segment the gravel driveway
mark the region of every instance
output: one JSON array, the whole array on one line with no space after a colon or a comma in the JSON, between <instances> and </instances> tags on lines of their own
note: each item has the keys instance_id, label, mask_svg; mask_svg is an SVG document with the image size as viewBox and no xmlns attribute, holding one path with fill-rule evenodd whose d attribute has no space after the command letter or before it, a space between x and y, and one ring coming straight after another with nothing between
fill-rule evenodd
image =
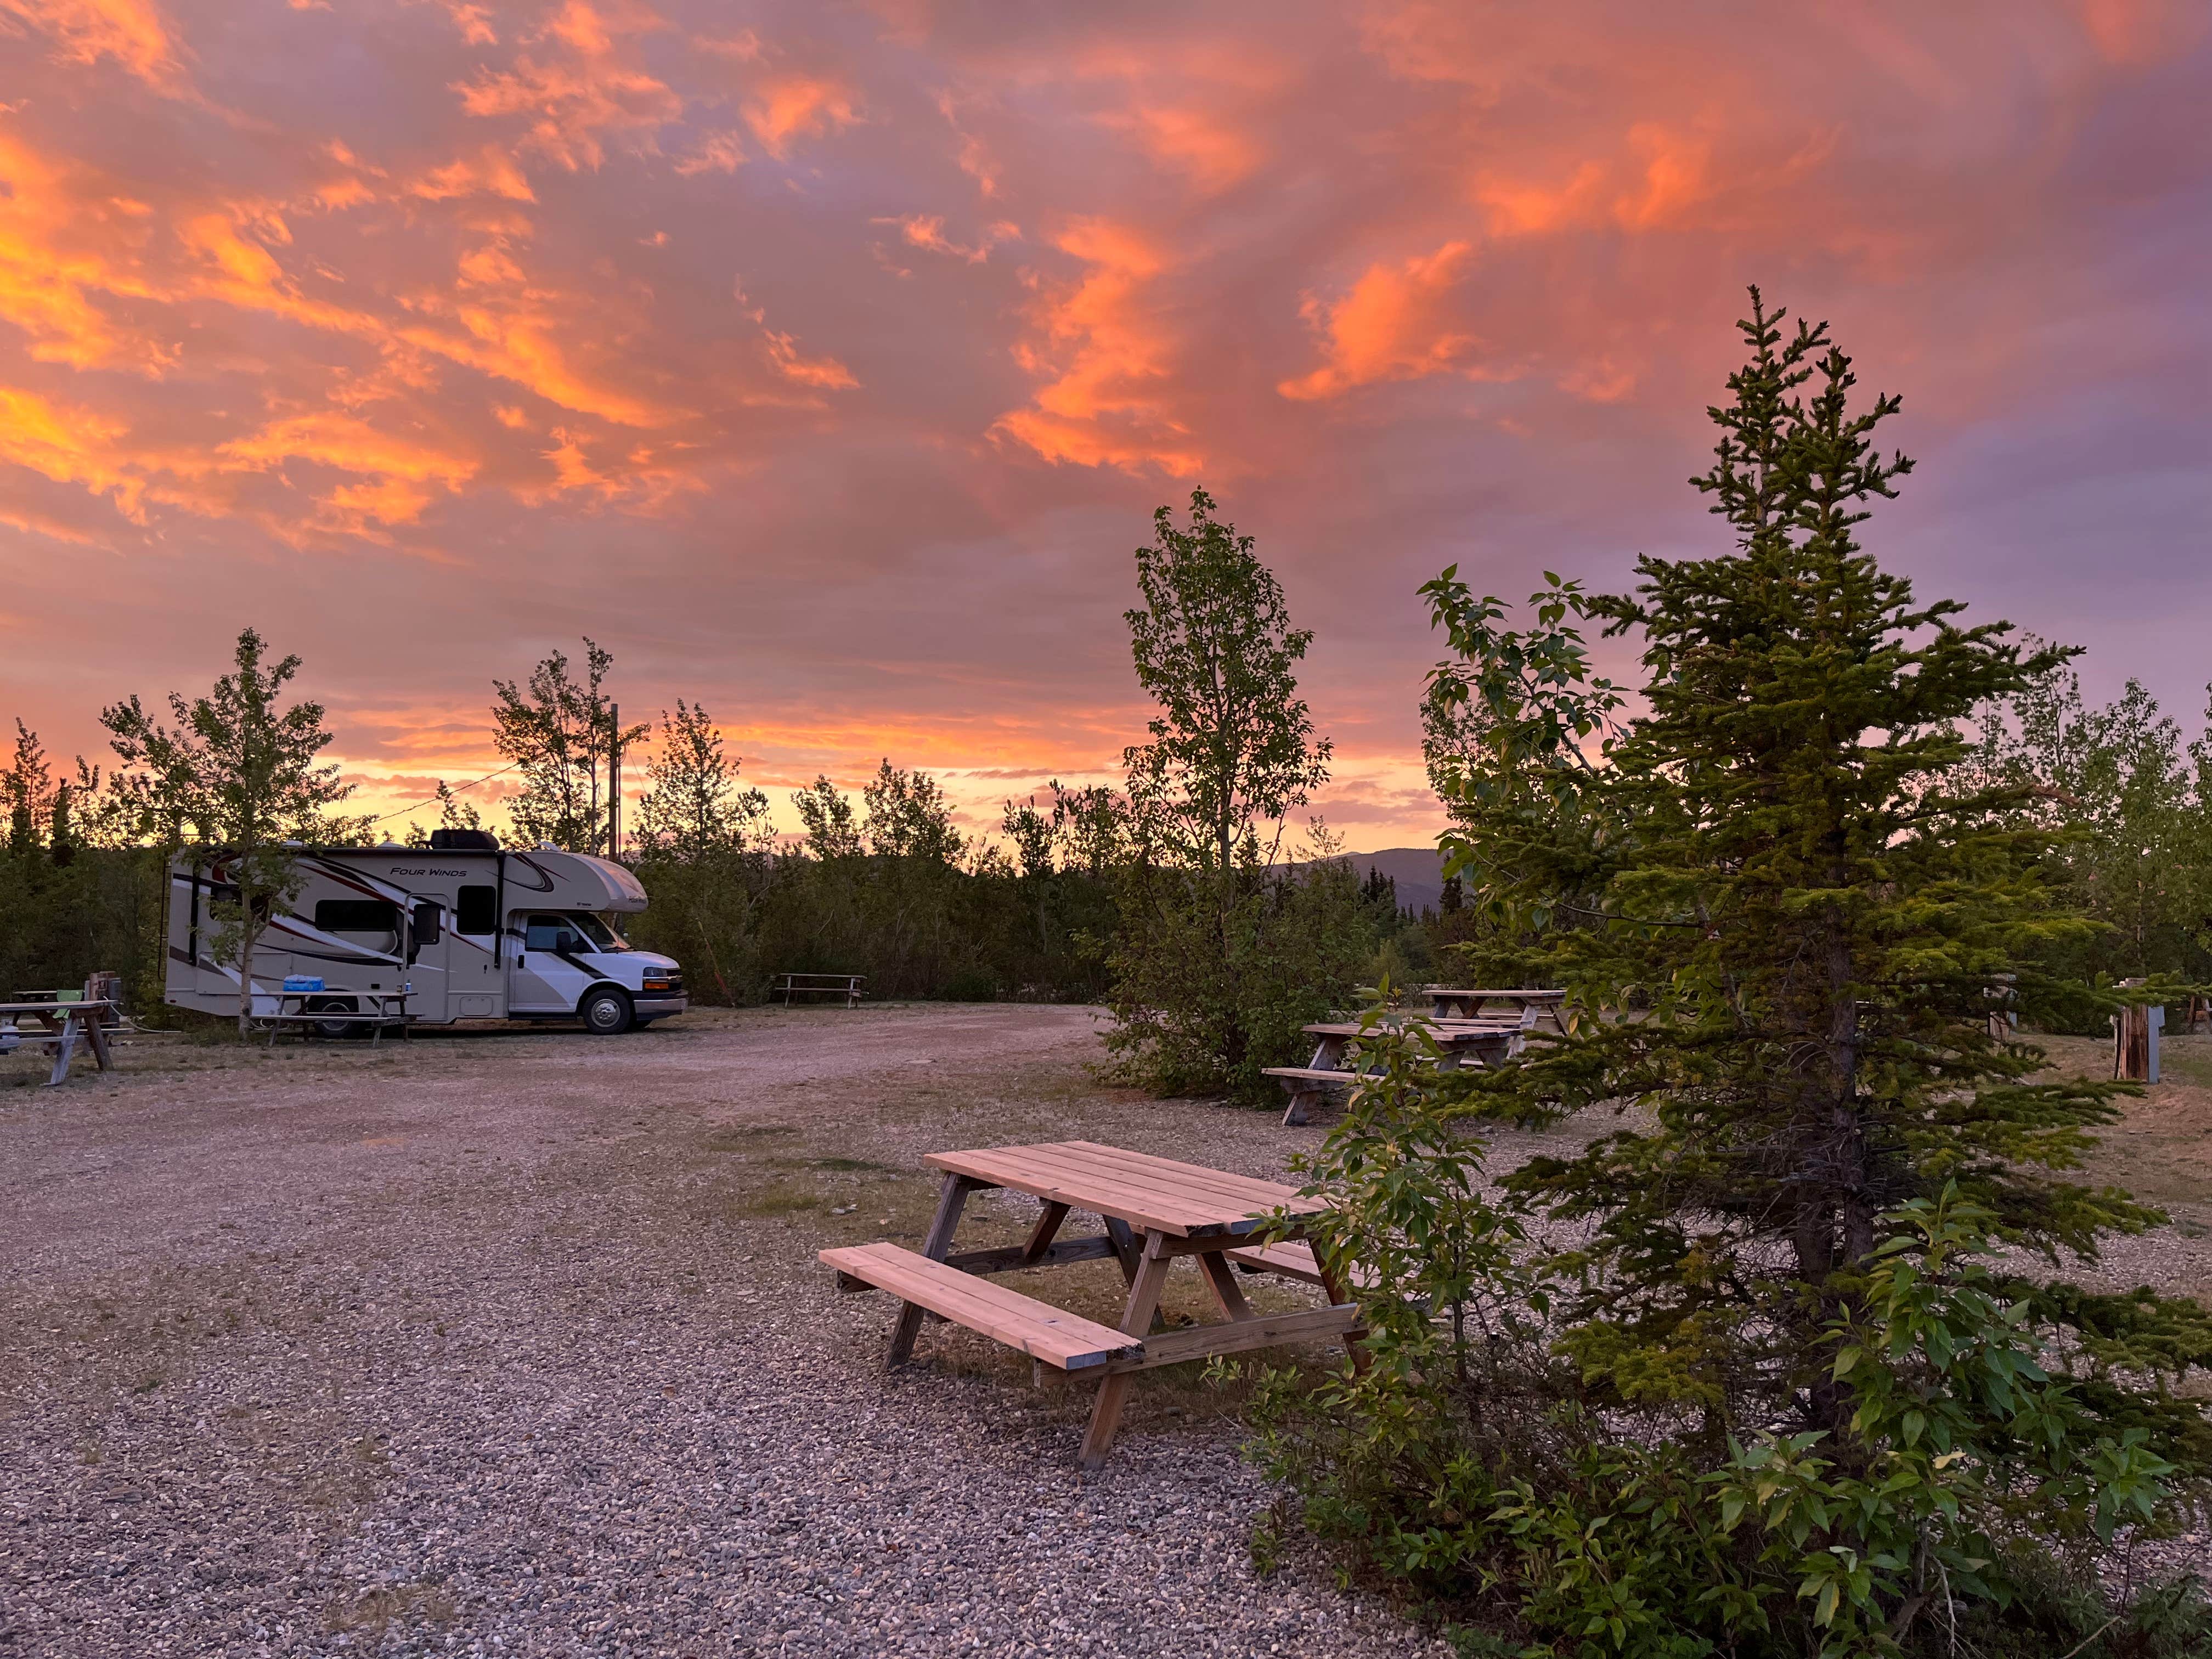
<instances>
[{"instance_id":1,"label":"gravel driveway","mask_svg":"<svg viewBox=\"0 0 2212 1659\"><path fill-rule=\"evenodd\" d=\"M1033 1389L1025 1361L965 1333L933 1326L916 1368L887 1376L878 1363L890 1305L878 1297L836 1297L812 1255L823 1243L920 1234L934 1195L918 1159L928 1149L1079 1134L1266 1175L1320 1132L1097 1086L1082 1068L1097 1053L1092 1014L1065 1007L957 1006L702 1014L624 1039L489 1030L393 1045L251 1049L153 1039L130 1045L118 1073L42 1091L20 1056L0 1066L0 1654L1153 1654L1417 1655L1443 1651L1380 1607L1342 1595L1310 1561L1255 1579L1245 1541L1269 1494L1238 1457L1234 1393L1171 1372L1140 1384L1109 1468L1081 1481L1073 1464L1091 1389L1055 1379ZM1070 1305L1110 1314L1122 1291L1109 1263L1060 1270ZM1026 1216L984 1201L979 1236L1013 1238ZM1199 1307L1194 1272L1176 1294Z\"/></svg>"}]
</instances>

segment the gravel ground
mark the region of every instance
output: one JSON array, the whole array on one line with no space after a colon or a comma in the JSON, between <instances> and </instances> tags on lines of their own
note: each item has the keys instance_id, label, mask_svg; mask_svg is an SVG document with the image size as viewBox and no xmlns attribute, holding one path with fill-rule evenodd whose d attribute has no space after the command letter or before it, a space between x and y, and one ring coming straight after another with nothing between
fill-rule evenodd
<instances>
[{"instance_id":1,"label":"gravel ground","mask_svg":"<svg viewBox=\"0 0 2212 1659\"><path fill-rule=\"evenodd\" d=\"M20 1056L0 1069L0 1653L46 1656L467 1652L517 1654L1431 1654L1443 1650L1378 1605L1341 1595L1310 1561L1255 1579L1245 1543L1270 1494L1238 1456L1234 1394L1174 1373L1139 1383L1112 1463L1087 1481L1073 1467L1091 1389L1055 1379L1033 1389L1025 1361L962 1331L931 1327L915 1368L882 1372L888 1301L835 1295L812 1255L823 1243L920 1234L934 1197L923 1151L1081 1133L1264 1175L1319 1132L1279 1130L1265 1116L1146 1099L1089 1082L1096 1025L1084 1009L988 1006L702 1014L626 1039L485 1031L374 1050L134 1042L117 1074L37 1091ZM1058 1270L1070 1305L1110 1313L1122 1291L1109 1263ZM1013 1238L1028 1217L1008 1202L979 1204L977 1237ZM1194 1271L1170 1306L1199 1310Z\"/></svg>"},{"instance_id":2,"label":"gravel ground","mask_svg":"<svg viewBox=\"0 0 2212 1659\"><path fill-rule=\"evenodd\" d=\"M1342 1594L1310 1556L1257 1580L1245 1544L1271 1493L1238 1455L1237 1389L1172 1371L1141 1380L1108 1469L1084 1480L1073 1465L1091 1394L967 1332L930 1327L912 1369L884 1374L885 1298L836 1296L812 1253L824 1244L920 1237L935 1198L925 1151L1079 1135L1268 1176L1323 1131L1096 1085L1082 1065L1098 1052L1091 1011L1032 1006L708 1012L621 1040L488 1030L386 1047L250 1048L149 1038L127 1045L118 1073L43 1091L21 1054L0 1062L0 1655L562 1655L1234 1654L1441 1656L1445 1650L1376 1603ZM2202 1291L2212 1257L2194 1171L2174 1162L2212 1121L2212 1041L2189 1039L2178 1079L2100 1154L2099 1170L2168 1199L2181 1226L2115 1246L2098 1279ZM1112 1322L1123 1286L1107 1262L1054 1270L1053 1299ZM1011 1243L1027 1228L1028 1201L983 1194L963 1237ZM1177 1272L1167 1307L1178 1318L1206 1310L1196 1273Z\"/></svg>"}]
</instances>

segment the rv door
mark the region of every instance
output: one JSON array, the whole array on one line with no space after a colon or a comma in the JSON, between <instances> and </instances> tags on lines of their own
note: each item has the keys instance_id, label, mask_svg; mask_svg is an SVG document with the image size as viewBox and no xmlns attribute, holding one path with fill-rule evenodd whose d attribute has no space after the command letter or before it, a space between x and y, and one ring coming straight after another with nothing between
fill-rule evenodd
<instances>
[{"instance_id":1,"label":"rv door","mask_svg":"<svg viewBox=\"0 0 2212 1659\"><path fill-rule=\"evenodd\" d=\"M556 913L525 913L520 916L521 938L509 939L517 945L509 975L509 1009L511 1012L569 1013L574 1011L584 991L598 977L580 957L590 945L567 916Z\"/></svg>"}]
</instances>

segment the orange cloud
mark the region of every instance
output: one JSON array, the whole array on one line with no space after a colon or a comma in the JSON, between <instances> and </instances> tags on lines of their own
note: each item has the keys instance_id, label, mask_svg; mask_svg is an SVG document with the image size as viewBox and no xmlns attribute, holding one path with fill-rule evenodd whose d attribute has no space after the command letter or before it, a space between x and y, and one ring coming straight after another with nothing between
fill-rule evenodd
<instances>
[{"instance_id":1,"label":"orange cloud","mask_svg":"<svg viewBox=\"0 0 2212 1659\"><path fill-rule=\"evenodd\" d=\"M498 38L483 5L469 3L465 0L443 0L444 9L460 32L465 43L471 45L496 45Z\"/></svg>"},{"instance_id":2,"label":"orange cloud","mask_svg":"<svg viewBox=\"0 0 2212 1659\"><path fill-rule=\"evenodd\" d=\"M434 168L412 180L404 188L407 195L434 202L485 193L507 200L533 202L537 199L525 174L511 156L496 146L486 146L472 154Z\"/></svg>"},{"instance_id":3,"label":"orange cloud","mask_svg":"<svg viewBox=\"0 0 2212 1659\"><path fill-rule=\"evenodd\" d=\"M995 222L986 227L982 239L971 247L953 241L945 234L945 220L942 216L917 214L875 219L872 223L897 225L907 245L979 264L987 260L993 247L1001 242L1019 238L1019 228L1007 222Z\"/></svg>"},{"instance_id":4,"label":"orange cloud","mask_svg":"<svg viewBox=\"0 0 2212 1659\"><path fill-rule=\"evenodd\" d=\"M158 9L146 0L0 0L0 15L10 15L51 35L55 42L55 57L63 61L89 64L106 57L148 85L163 92L173 88L179 73L176 49Z\"/></svg>"},{"instance_id":5,"label":"orange cloud","mask_svg":"<svg viewBox=\"0 0 2212 1659\"><path fill-rule=\"evenodd\" d=\"M1158 315L1150 289L1168 266L1166 258L1143 234L1128 226L1091 218L1076 222L1054 240L1054 246L1090 267L1073 286L1043 289L1033 316L1045 343L1017 347L1017 360L1031 374L1051 378L1035 392L1030 405L1000 416L992 430L1017 441L1048 461L1139 471L1154 467L1178 478L1196 476L1206 459L1169 409L1169 392L1175 354L1173 339Z\"/></svg>"},{"instance_id":6,"label":"orange cloud","mask_svg":"<svg viewBox=\"0 0 2212 1659\"><path fill-rule=\"evenodd\" d=\"M1300 400L1322 399L1373 382L1421 378L1451 368L1476 342L1450 321L1449 302L1473 251L1468 242L1453 240L1431 253L1395 264L1371 265L1344 296L1328 307L1309 296L1303 314L1324 332L1324 365L1301 377L1279 382L1277 391L1285 398Z\"/></svg>"},{"instance_id":7,"label":"orange cloud","mask_svg":"<svg viewBox=\"0 0 2212 1659\"><path fill-rule=\"evenodd\" d=\"M623 58L618 35L660 26L658 18L627 13L619 22L611 22L583 0L568 0L537 38L539 43L557 42L563 51L551 62L521 55L507 72L482 71L473 82L454 84L469 114L487 118L517 115L529 117L526 143L568 171L598 167L604 160L605 136L626 134L649 149L654 131L681 116L684 100L665 82Z\"/></svg>"},{"instance_id":8,"label":"orange cloud","mask_svg":"<svg viewBox=\"0 0 2212 1659\"><path fill-rule=\"evenodd\" d=\"M1711 149L1709 142L1690 138L1654 123L1641 123L1629 129L1628 142L1644 157L1641 178L1613 203L1614 217L1629 230L1652 230L1680 222L1688 210L1706 199L1714 191L1710 176Z\"/></svg>"},{"instance_id":9,"label":"orange cloud","mask_svg":"<svg viewBox=\"0 0 2212 1659\"><path fill-rule=\"evenodd\" d=\"M694 153L675 162L675 170L679 175L690 176L711 171L732 173L746 160L738 136L733 131L718 131L706 136Z\"/></svg>"},{"instance_id":10,"label":"orange cloud","mask_svg":"<svg viewBox=\"0 0 2212 1659\"><path fill-rule=\"evenodd\" d=\"M116 449L126 429L122 422L86 409L56 404L27 390L0 385L0 459L28 469L56 482L81 484L94 495L109 494L127 517L143 520L139 502L143 483L128 472Z\"/></svg>"},{"instance_id":11,"label":"orange cloud","mask_svg":"<svg viewBox=\"0 0 2212 1659\"><path fill-rule=\"evenodd\" d=\"M335 533L365 533L372 525L392 526L413 522L441 492L458 490L478 471L478 461L384 431L351 415L322 410L273 422L253 433L217 446L214 453L236 467L249 471L278 471L295 462L357 476L360 481L336 484L322 496L313 527Z\"/></svg>"},{"instance_id":12,"label":"orange cloud","mask_svg":"<svg viewBox=\"0 0 2212 1659\"><path fill-rule=\"evenodd\" d=\"M155 374L174 358L175 346L137 325L118 319L94 300L98 292L146 298L152 290L142 268L153 210L88 166L41 154L0 127L0 313L29 337L32 358L76 367L125 366Z\"/></svg>"},{"instance_id":13,"label":"orange cloud","mask_svg":"<svg viewBox=\"0 0 2212 1659\"><path fill-rule=\"evenodd\" d=\"M1204 108L1146 106L1107 117L1108 125L1132 132L1143 149L1158 164L1188 175L1201 191L1210 194L1224 190L1249 176L1264 162L1265 152L1251 137L1230 126Z\"/></svg>"},{"instance_id":14,"label":"orange cloud","mask_svg":"<svg viewBox=\"0 0 2212 1659\"><path fill-rule=\"evenodd\" d=\"M798 351L791 334L770 331L764 335L768 352L778 372L794 383L823 389L840 390L858 387L859 382L844 365L830 356L807 358Z\"/></svg>"},{"instance_id":15,"label":"orange cloud","mask_svg":"<svg viewBox=\"0 0 2212 1659\"><path fill-rule=\"evenodd\" d=\"M748 125L766 150L779 160L786 158L791 139L802 136L813 136L854 124L857 120L850 90L834 81L793 74L770 77L761 84L757 97L746 104L744 113Z\"/></svg>"}]
</instances>

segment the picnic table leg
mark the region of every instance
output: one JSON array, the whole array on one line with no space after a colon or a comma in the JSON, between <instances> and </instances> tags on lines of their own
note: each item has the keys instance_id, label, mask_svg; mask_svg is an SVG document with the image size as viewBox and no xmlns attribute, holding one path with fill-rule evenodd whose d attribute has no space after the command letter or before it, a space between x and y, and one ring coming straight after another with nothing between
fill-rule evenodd
<instances>
[{"instance_id":1,"label":"picnic table leg","mask_svg":"<svg viewBox=\"0 0 2212 1659\"><path fill-rule=\"evenodd\" d=\"M1249 1320L1254 1316L1253 1311L1237 1283L1235 1274L1224 1255L1209 1252L1199 1255L1197 1259L1219 1308L1225 1317L1231 1321Z\"/></svg>"},{"instance_id":2,"label":"picnic table leg","mask_svg":"<svg viewBox=\"0 0 2212 1659\"><path fill-rule=\"evenodd\" d=\"M939 1206L921 1253L931 1260L943 1261L949 1254L951 1243L969 1192L983 1184L966 1176L947 1172L944 1178ZM896 1368L908 1361L926 1311L916 1304L904 1303L896 1323L886 1360L886 1369Z\"/></svg>"},{"instance_id":3,"label":"picnic table leg","mask_svg":"<svg viewBox=\"0 0 2212 1659\"><path fill-rule=\"evenodd\" d=\"M1133 1288L1138 1274L1140 1247L1127 1223L1114 1217L1103 1217L1105 1231L1113 1245L1116 1259L1127 1283Z\"/></svg>"},{"instance_id":4,"label":"picnic table leg","mask_svg":"<svg viewBox=\"0 0 2212 1659\"><path fill-rule=\"evenodd\" d=\"M1332 1305L1340 1305L1352 1299L1347 1294L1345 1279L1332 1253L1325 1253L1316 1243L1312 1247L1323 1291ZM1344 1340L1346 1351L1356 1370L1364 1375L1370 1362L1363 1340L1364 1329L1345 1333Z\"/></svg>"},{"instance_id":5,"label":"picnic table leg","mask_svg":"<svg viewBox=\"0 0 2212 1659\"><path fill-rule=\"evenodd\" d=\"M1282 1123L1285 1127L1299 1127L1308 1123L1310 1109L1322 1098L1322 1091L1316 1087L1301 1086L1292 1090ZM1307 1069L1339 1070L1345 1043L1344 1038L1324 1035L1319 1042Z\"/></svg>"},{"instance_id":6,"label":"picnic table leg","mask_svg":"<svg viewBox=\"0 0 2212 1659\"><path fill-rule=\"evenodd\" d=\"M1069 1212L1070 1206L1065 1203L1048 1201L1024 1249L1023 1265L1029 1265L1042 1257L1051 1244Z\"/></svg>"},{"instance_id":7,"label":"picnic table leg","mask_svg":"<svg viewBox=\"0 0 2212 1659\"><path fill-rule=\"evenodd\" d=\"M1124 1334L1141 1338L1148 1332L1160 1301L1167 1272L1173 1258L1164 1251L1164 1235L1148 1231L1140 1263L1120 1328ZM1079 1466L1087 1472L1102 1468L1109 1450L1134 1374L1125 1372L1103 1378L1079 1455Z\"/></svg>"},{"instance_id":8,"label":"picnic table leg","mask_svg":"<svg viewBox=\"0 0 2212 1659\"><path fill-rule=\"evenodd\" d=\"M102 1026L101 1014L106 1011L96 1011L88 1018L85 1028L87 1041L94 1054L99 1069L103 1072L112 1069L110 1050L106 1032Z\"/></svg>"},{"instance_id":9,"label":"picnic table leg","mask_svg":"<svg viewBox=\"0 0 2212 1659\"><path fill-rule=\"evenodd\" d=\"M55 1061L46 1087L57 1086L66 1079L76 1041L76 1029L74 1016L64 1015L57 1026L55 1020L42 1018L42 1023L51 1030L58 1031Z\"/></svg>"}]
</instances>

